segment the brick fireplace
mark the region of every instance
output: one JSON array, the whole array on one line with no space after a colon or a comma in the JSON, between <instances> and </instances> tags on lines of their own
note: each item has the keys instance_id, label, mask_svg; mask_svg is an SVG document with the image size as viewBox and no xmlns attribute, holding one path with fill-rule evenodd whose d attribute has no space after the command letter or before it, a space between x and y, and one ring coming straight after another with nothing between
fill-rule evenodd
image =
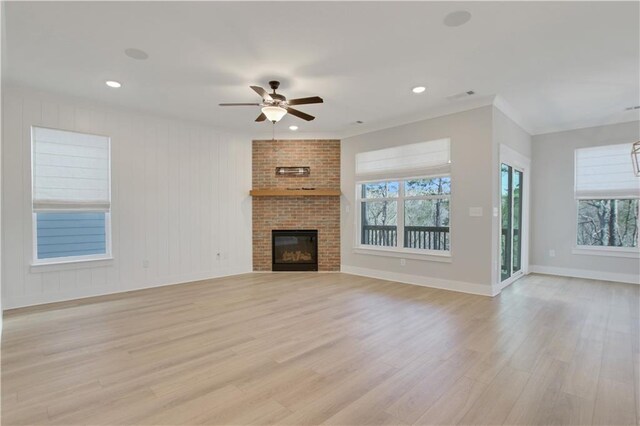
<instances>
[{"instance_id":1,"label":"brick fireplace","mask_svg":"<svg viewBox=\"0 0 640 426\"><path fill-rule=\"evenodd\" d=\"M254 140L252 152L253 162L253 199L252 203L253 227L253 267L255 271L271 271L273 258L272 253L272 230L317 230L317 262L319 271L340 271L340 199L339 195L340 181L340 140ZM276 176L276 167L310 167L310 173L306 176ZM317 195L322 192L316 190L334 190L335 195ZM256 196L262 190L269 190L276 195L268 195Z\"/></svg>"}]
</instances>

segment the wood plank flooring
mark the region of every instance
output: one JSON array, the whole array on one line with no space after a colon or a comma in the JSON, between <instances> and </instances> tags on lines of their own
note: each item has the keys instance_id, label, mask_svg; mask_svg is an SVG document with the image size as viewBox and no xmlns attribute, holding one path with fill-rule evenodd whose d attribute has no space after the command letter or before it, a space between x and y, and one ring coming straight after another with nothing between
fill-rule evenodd
<instances>
[{"instance_id":1,"label":"wood plank flooring","mask_svg":"<svg viewBox=\"0 0 640 426\"><path fill-rule=\"evenodd\" d=\"M627 425L638 424L640 361L639 286L537 275L525 276L494 299L343 274L284 273L276 274L252 274L15 311L5 315L2 348L2 424L113 425L233 424L344 425L508 424Z\"/></svg>"}]
</instances>

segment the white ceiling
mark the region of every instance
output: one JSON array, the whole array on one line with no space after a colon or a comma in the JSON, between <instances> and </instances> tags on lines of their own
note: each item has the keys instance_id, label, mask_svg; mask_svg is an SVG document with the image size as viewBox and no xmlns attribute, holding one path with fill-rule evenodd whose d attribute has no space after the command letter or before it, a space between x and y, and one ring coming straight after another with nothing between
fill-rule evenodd
<instances>
[{"instance_id":1,"label":"white ceiling","mask_svg":"<svg viewBox=\"0 0 640 426\"><path fill-rule=\"evenodd\" d=\"M625 112L623 108L640 104L640 2L322 2L116 2L7 2L4 75L6 82L207 123L225 129L271 136L271 124L252 122L259 113L258 107L218 108L219 102L252 102L260 100L247 86L255 84L267 87L267 80L282 80L281 92L289 98L320 95L326 103L299 108L318 117L310 123L288 116L275 128L283 136L290 136L288 125L296 123L304 134L342 137L488 102L497 94L522 118L521 122L532 134L638 119L638 111ZM443 25L444 16L456 10L468 10L473 17L466 25L454 28ZM138 61L124 55L125 48L139 48L150 54L148 60ZM447 97L472 89L476 97L455 101ZM107 79L122 81L123 88L115 90L104 86ZM419 96L411 93L412 86L427 85L427 91Z\"/></svg>"}]
</instances>

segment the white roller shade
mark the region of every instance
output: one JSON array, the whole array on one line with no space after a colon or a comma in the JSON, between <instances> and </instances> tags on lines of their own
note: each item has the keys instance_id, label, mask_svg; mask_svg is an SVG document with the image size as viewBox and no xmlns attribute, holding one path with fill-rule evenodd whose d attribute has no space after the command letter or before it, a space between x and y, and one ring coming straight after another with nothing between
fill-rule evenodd
<instances>
[{"instance_id":1,"label":"white roller shade","mask_svg":"<svg viewBox=\"0 0 640 426\"><path fill-rule=\"evenodd\" d=\"M577 199L608 199L633 198L640 197L640 179L634 176L631 158L631 151L632 143L576 149L575 154L575 195Z\"/></svg>"},{"instance_id":2,"label":"white roller shade","mask_svg":"<svg viewBox=\"0 0 640 426\"><path fill-rule=\"evenodd\" d=\"M51 129L32 127L33 210L62 210L67 209L110 210L110 141L108 137Z\"/></svg>"},{"instance_id":3,"label":"white roller shade","mask_svg":"<svg viewBox=\"0 0 640 426\"><path fill-rule=\"evenodd\" d=\"M373 151L363 152L356 154L356 177L370 179L392 177L408 177L429 174L449 173L450 169L450 139L442 139L399 146Z\"/></svg>"}]
</instances>

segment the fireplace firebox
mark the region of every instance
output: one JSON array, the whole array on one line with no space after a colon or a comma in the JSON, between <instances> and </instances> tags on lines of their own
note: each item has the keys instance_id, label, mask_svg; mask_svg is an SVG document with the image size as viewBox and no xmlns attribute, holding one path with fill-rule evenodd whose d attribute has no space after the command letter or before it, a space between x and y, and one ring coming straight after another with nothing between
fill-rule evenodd
<instances>
[{"instance_id":1,"label":"fireplace firebox","mask_svg":"<svg viewBox=\"0 0 640 426\"><path fill-rule=\"evenodd\" d=\"M318 271L317 239L317 230L272 230L272 271Z\"/></svg>"}]
</instances>

